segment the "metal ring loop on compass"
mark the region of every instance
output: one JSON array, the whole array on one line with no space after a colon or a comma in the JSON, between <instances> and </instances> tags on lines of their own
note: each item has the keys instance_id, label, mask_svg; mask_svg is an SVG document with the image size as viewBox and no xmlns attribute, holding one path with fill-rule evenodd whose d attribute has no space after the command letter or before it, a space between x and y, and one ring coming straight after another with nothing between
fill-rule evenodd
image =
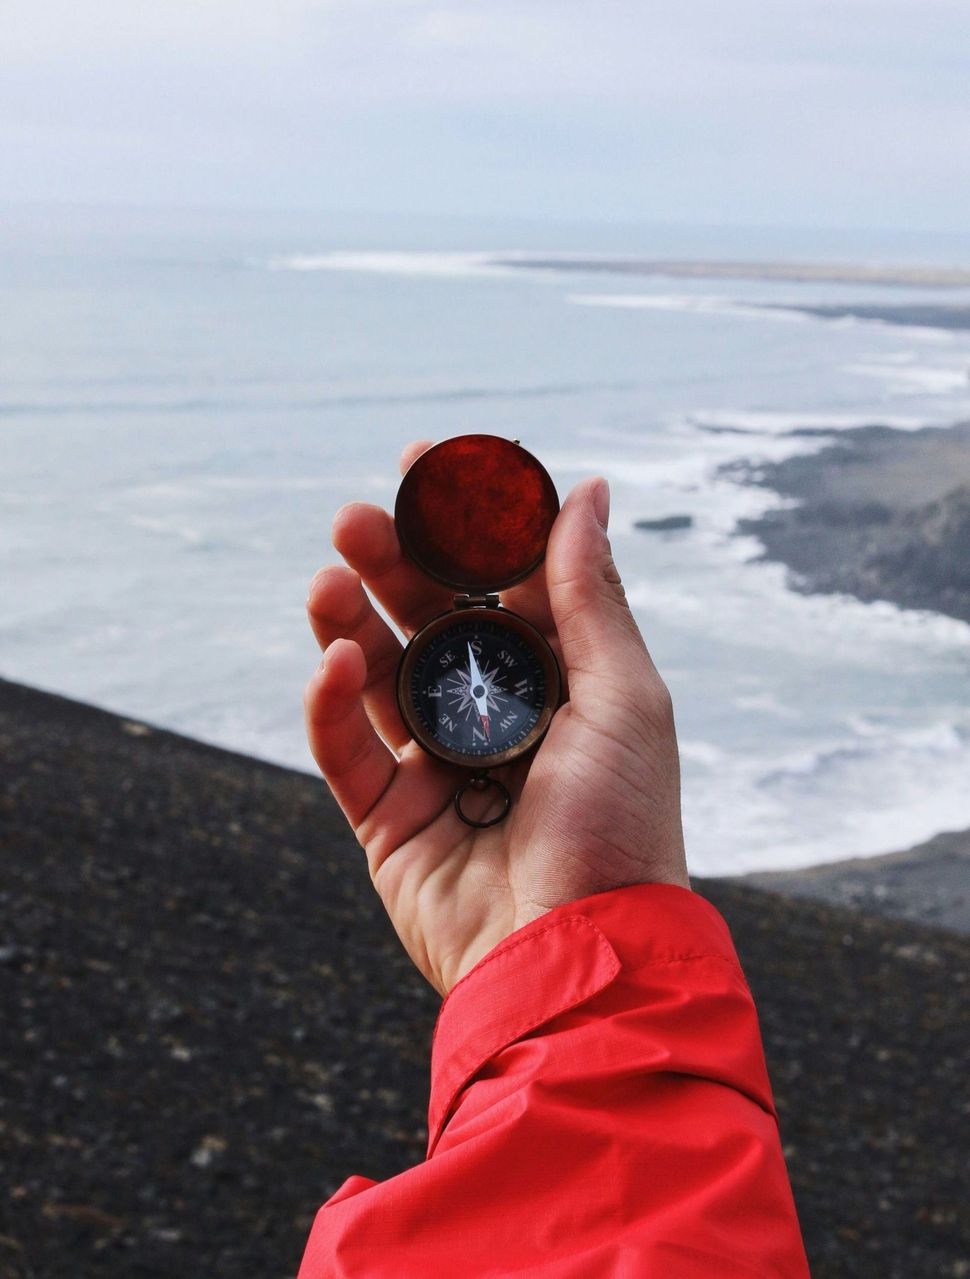
<instances>
[{"instance_id":1,"label":"metal ring loop on compass","mask_svg":"<svg viewBox=\"0 0 970 1279\"><path fill-rule=\"evenodd\" d=\"M502 783L486 774L480 774L473 777L459 788L454 797L454 805L459 818L466 824L475 828L486 828L496 825L506 817L511 806L511 796L508 790ZM461 802L464 793L470 789L480 792L493 787L499 792L503 802L500 812L495 816L486 820L476 820L463 813Z\"/></svg>"}]
</instances>

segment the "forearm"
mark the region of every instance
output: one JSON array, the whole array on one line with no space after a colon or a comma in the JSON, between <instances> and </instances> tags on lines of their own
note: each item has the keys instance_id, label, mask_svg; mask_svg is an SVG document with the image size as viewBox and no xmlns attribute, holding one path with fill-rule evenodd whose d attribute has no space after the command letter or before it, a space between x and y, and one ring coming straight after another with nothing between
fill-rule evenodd
<instances>
[{"instance_id":1,"label":"forearm","mask_svg":"<svg viewBox=\"0 0 970 1279\"><path fill-rule=\"evenodd\" d=\"M496 947L453 989L441 1008L433 1046L428 1159L385 1184L354 1177L320 1210L301 1270L301 1279L350 1275L434 1276L460 1270L466 1275L604 1276L657 1274L665 1279L762 1275L798 1279L808 1273L781 1151L754 1008L723 921L710 905L685 889L641 884L587 898L543 915Z\"/></svg>"}]
</instances>

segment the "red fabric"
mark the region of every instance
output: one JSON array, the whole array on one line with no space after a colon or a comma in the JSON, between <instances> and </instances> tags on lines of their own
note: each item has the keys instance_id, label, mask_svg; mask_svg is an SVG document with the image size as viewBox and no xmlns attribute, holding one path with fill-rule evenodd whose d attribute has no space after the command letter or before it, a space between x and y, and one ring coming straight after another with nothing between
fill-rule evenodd
<instances>
[{"instance_id":1,"label":"red fabric","mask_svg":"<svg viewBox=\"0 0 970 1279\"><path fill-rule=\"evenodd\" d=\"M809 1274L781 1149L755 1010L724 920L708 902L690 891L666 885L635 885L592 896L555 909L513 934L484 957L446 997L438 1017L432 1050L427 1161L382 1183L353 1175L320 1210L311 1232L298 1279L495 1277L519 1274L546 1279L801 1279Z\"/></svg>"}]
</instances>

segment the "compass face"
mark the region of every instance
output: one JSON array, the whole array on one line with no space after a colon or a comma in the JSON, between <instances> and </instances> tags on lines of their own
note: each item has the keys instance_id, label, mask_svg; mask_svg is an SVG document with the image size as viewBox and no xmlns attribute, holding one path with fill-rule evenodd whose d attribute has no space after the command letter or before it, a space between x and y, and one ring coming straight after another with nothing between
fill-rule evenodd
<instances>
[{"instance_id":1,"label":"compass face","mask_svg":"<svg viewBox=\"0 0 970 1279\"><path fill-rule=\"evenodd\" d=\"M454 762L469 764L508 762L533 747L543 735L558 701L559 679L554 657L542 637L520 618L491 609L468 609L439 617L414 638L402 665L399 694L402 710L415 738L431 752Z\"/></svg>"}]
</instances>

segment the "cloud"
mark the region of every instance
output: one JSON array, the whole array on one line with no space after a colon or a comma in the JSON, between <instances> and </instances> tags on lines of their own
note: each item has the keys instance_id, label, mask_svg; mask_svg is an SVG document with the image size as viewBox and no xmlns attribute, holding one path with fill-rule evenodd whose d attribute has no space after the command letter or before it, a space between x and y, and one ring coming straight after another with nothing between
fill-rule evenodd
<instances>
[{"instance_id":1,"label":"cloud","mask_svg":"<svg viewBox=\"0 0 970 1279\"><path fill-rule=\"evenodd\" d=\"M238 202L259 196L274 203L476 211L684 218L697 212L737 220L901 218L956 227L970 196L970 104L965 88L966 0L603 0L317 0L164 0L101 0L93 7L59 0L6 0L0 32L0 182L9 196Z\"/></svg>"}]
</instances>

